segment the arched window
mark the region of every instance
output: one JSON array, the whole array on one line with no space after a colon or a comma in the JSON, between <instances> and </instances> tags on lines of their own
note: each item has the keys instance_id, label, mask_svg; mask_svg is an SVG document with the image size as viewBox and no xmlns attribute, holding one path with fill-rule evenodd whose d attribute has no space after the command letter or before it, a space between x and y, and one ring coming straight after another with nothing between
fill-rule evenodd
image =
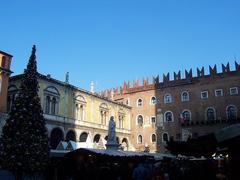
<instances>
[{"instance_id":1,"label":"arched window","mask_svg":"<svg viewBox=\"0 0 240 180\"><path fill-rule=\"evenodd\" d=\"M6 68L5 65L6 67L6 57L4 56L3 55L1 63L1 67Z\"/></svg>"},{"instance_id":2,"label":"arched window","mask_svg":"<svg viewBox=\"0 0 240 180\"><path fill-rule=\"evenodd\" d=\"M100 116L101 124L105 124L104 121L104 111L100 111Z\"/></svg>"},{"instance_id":3,"label":"arched window","mask_svg":"<svg viewBox=\"0 0 240 180\"><path fill-rule=\"evenodd\" d=\"M208 108L206 111L206 120L208 121L212 121L216 119L215 109L213 108Z\"/></svg>"},{"instance_id":4,"label":"arched window","mask_svg":"<svg viewBox=\"0 0 240 180\"><path fill-rule=\"evenodd\" d=\"M53 97L52 100L51 113L51 114L55 115L56 114L56 110L57 102L55 97Z\"/></svg>"},{"instance_id":5,"label":"arched window","mask_svg":"<svg viewBox=\"0 0 240 180\"><path fill-rule=\"evenodd\" d=\"M142 107L143 105L143 100L142 99L138 99L137 102L137 107Z\"/></svg>"},{"instance_id":6,"label":"arched window","mask_svg":"<svg viewBox=\"0 0 240 180\"><path fill-rule=\"evenodd\" d=\"M45 108L44 106L45 112L46 114L50 114L57 115L58 113L60 94L58 90L56 90L58 89L52 86L50 86L45 89L44 90Z\"/></svg>"},{"instance_id":7,"label":"arched window","mask_svg":"<svg viewBox=\"0 0 240 180\"><path fill-rule=\"evenodd\" d=\"M167 111L166 113L165 111L165 114L164 118L165 122L173 122L174 121L173 117L173 113L171 111Z\"/></svg>"},{"instance_id":8,"label":"arched window","mask_svg":"<svg viewBox=\"0 0 240 180\"><path fill-rule=\"evenodd\" d=\"M137 102L137 107L142 107L143 105L143 100L142 99L138 99Z\"/></svg>"},{"instance_id":9,"label":"arched window","mask_svg":"<svg viewBox=\"0 0 240 180\"><path fill-rule=\"evenodd\" d=\"M128 150L129 144L127 138L123 138L122 143L123 150L126 150L124 151Z\"/></svg>"},{"instance_id":10,"label":"arched window","mask_svg":"<svg viewBox=\"0 0 240 180\"><path fill-rule=\"evenodd\" d=\"M157 100L155 96L153 96L152 98L151 96L150 103L151 105L155 105L157 102Z\"/></svg>"},{"instance_id":11,"label":"arched window","mask_svg":"<svg viewBox=\"0 0 240 180\"><path fill-rule=\"evenodd\" d=\"M46 102L45 109L45 113L49 114L50 112L50 96L46 96Z\"/></svg>"},{"instance_id":12,"label":"arched window","mask_svg":"<svg viewBox=\"0 0 240 180\"><path fill-rule=\"evenodd\" d=\"M76 103L75 106L75 119L78 120L79 120L79 104Z\"/></svg>"},{"instance_id":13,"label":"arched window","mask_svg":"<svg viewBox=\"0 0 240 180\"><path fill-rule=\"evenodd\" d=\"M191 120L191 115L190 111L186 110L182 112L182 117L185 123L186 122L190 122Z\"/></svg>"},{"instance_id":14,"label":"arched window","mask_svg":"<svg viewBox=\"0 0 240 180\"><path fill-rule=\"evenodd\" d=\"M185 92L182 92L181 97L181 101L184 102L189 101L189 93L187 91L183 91Z\"/></svg>"},{"instance_id":15,"label":"arched window","mask_svg":"<svg viewBox=\"0 0 240 180\"><path fill-rule=\"evenodd\" d=\"M82 132L84 133L81 133L80 137L79 141L80 139L80 142L86 142L87 140L88 134L86 132Z\"/></svg>"},{"instance_id":16,"label":"arched window","mask_svg":"<svg viewBox=\"0 0 240 180\"><path fill-rule=\"evenodd\" d=\"M164 103L169 104L167 103L172 103L172 98L171 94L165 94L164 97Z\"/></svg>"},{"instance_id":17,"label":"arched window","mask_svg":"<svg viewBox=\"0 0 240 180\"><path fill-rule=\"evenodd\" d=\"M162 136L162 141L165 142L169 141L169 137L167 133L163 133Z\"/></svg>"},{"instance_id":18,"label":"arched window","mask_svg":"<svg viewBox=\"0 0 240 180\"><path fill-rule=\"evenodd\" d=\"M137 124L140 126L144 125L143 124L143 116L142 115L138 115L137 118Z\"/></svg>"},{"instance_id":19,"label":"arched window","mask_svg":"<svg viewBox=\"0 0 240 180\"><path fill-rule=\"evenodd\" d=\"M83 105L76 103L75 106L75 118L78 120L82 120L80 121L84 120L84 105Z\"/></svg>"},{"instance_id":20,"label":"arched window","mask_svg":"<svg viewBox=\"0 0 240 180\"><path fill-rule=\"evenodd\" d=\"M106 125L107 117L107 112L103 110L99 112L101 113L100 114L101 118L100 116L101 120L101 124Z\"/></svg>"},{"instance_id":21,"label":"arched window","mask_svg":"<svg viewBox=\"0 0 240 180\"><path fill-rule=\"evenodd\" d=\"M227 119L230 120L236 120L237 118L237 110L236 106L232 105L231 105L227 107Z\"/></svg>"},{"instance_id":22,"label":"arched window","mask_svg":"<svg viewBox=\"0 0 240 180\"><path fill-rule=\"evenodd\" d=\"M109 109L107 105L108 104L102 103L100 106L100 121L102 125L106 125L107 121L107 118Z\"/></svg>"},{"instance_id":23,"label":"arched window","mask_svg":"<svg viewBox=\"0 0 240 180\"><path fill-rule=\"evenodd\" d=\"M156 134L152 134L151 137L151 142L154 143L156 142L157 138L156 139Z\"/></svg>"},{"instance_id":24,"label":"arched window","mask_svg":"<svg viewBox=\"0 0 240 180\"><path fill-rule=\"evenodd\" d=\"M69 130L67 133L66 138L67 143L69 141L76 141L76 135L74 131L73 130Z\"/></svg>"},{"instance_id":25,"label":"arched window","mask_svg":"<svg viewBox=\"0 0 240 180\"><path fill-rule=\"evenodd\" d=\"M94 137L94 138L93 142L96 143L98 143L101 137L101 135L100 134L96 134Z\"/></svg>"},{"instance_id":26,"label":"arched window","mask_svg":"<svg viewBox=\"0 0 240 180\"><path fill-rule=\"evenodd\" d=\"M137 143L140 144L142 144L142 135L138 135Z\"/></svg>"},{"instance_id":27,"label":"arched window","mask_svg":"<svg viewBox=\"0 0 240 180\"><path fill-rule=\"evenodd\" d=\"M85 98L81 95L79 95L74 98L75 104L75 116L76 120L81 120L82 122L85 118L85 111L86 103Z\"/></svg>"},{"instance_id":28,"label":"arched window","mask_svg":"<svg viewBox=\"0 0 240 180\"><path fill-rule=\"evenodd\" d=\"M119 112L118 118L119 122L119 128L124 128L124 114Z\"/></svg>"},{"instance_id":29,"label":"arched window","mask_svg":"<svg viewBox=\"0 0 240 180\"><path fill-rule=\"evenodd\" d=\"M80 105L79 110L79 120L83 120L83 105Z\"/></svg>"}]
</instances>

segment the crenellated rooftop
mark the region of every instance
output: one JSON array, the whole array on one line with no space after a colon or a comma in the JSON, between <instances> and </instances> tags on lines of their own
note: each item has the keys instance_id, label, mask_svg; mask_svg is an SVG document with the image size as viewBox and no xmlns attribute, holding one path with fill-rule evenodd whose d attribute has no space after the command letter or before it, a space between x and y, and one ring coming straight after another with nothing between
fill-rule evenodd
<instances>
[{"instance_id":1,"label":"crenellated rooftop","mask_svg":"<svg viewBox=\"0 0 240 180\"><path fill-rule=\"evenodd\" d=\"M240 72L240 64L235 61L235 65L234 70L230 71L230 65L229 63L225 64L227 65L221 64L221 71L217 73L217 67L216 63L214 66L209 66L209 73L207 74L204 67L200 68L197 68L196 75L197 76L193 76L193 72L192 68L189 70L185 70L184 74L186 75L183 78L181 75L181 71L175 72L173 74L173 78L171 81L170 77L170 73L164 74L163 74L162 79L161 81L159 75L152 77L150 81L149 78L143 78L141 84L139 80L133 80L133 82L128 81L124 81L123 85L119 87L108 89L97 94L104 97L111 98L111 99L116 96L131 93L142 91L152 90L161 88L165 87L178 86L182 85L191 84L198 80L198 79L209 78L215 78L220 77L224 75L228 75L233 74L237 72Z\"/></svg>"}]
</instances>

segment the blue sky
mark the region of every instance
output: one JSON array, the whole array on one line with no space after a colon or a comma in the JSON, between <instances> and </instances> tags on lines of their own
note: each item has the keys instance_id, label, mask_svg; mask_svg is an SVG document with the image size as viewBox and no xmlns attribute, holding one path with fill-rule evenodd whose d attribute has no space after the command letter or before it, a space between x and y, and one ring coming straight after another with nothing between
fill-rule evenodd
<instances>
[{"instance_id":1,"label":"blue sky","mask_svg":"<svg viewBox=\"0 0 240 180\"><path fill-rule=\"evenodd\" d=\"M65 74L68 70L70 74L70 84L89 90L91 80L95 82L97 91L108 88L119 86L126 80L140 79L144 77L151 77L159 74L161 78L163 73L171 72L171 78L174 71L192 68L194 73L197 67L212 65L217 64L220 71L220 64L230 61L232 69L235 57L240 63L240 1L228 0L174 0L83 0L71 0L67 1L59 0L42 0L38 1L28 0L2 0L0 15L1 24L0 33L0 50L5 51L13 55L12 69L15 74L22 73L26 65L33 44L37 44L38 70L44 74L51 74L55 79L65 80Z\"/></svg>"}]
</instances>

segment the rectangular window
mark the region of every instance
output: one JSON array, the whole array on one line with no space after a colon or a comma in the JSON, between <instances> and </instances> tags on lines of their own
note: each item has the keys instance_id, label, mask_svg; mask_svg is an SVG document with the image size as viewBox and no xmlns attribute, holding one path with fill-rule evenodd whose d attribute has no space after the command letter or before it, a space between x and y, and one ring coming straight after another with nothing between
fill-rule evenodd
<instances>
[{"instance_id":1,"label":"rectangular window","mask_svg":"<svg viewBox=\"0 0 240 180\"><path fill-rule=\"evenodd\" d=\"M202 91L201 94L201 99L207 99L208 97L208 91Z\"/></svg>"},{"instance_id":2,"label":"rectangular window","mask_svg":"<svg viewBox=\"0 0 240 180\"><path fill-rule=\"evenodd\" d=\"M233 87L231 88L230 89L230 95L238 95L238 87Z\"/></svg>"},{"instance_id":3,"label":"rectangular window","mask_svg":"<svg viewBox=\"0 0 240 180\"><path fill-rule=\"evenodd\" d=\"M216 90L215 91L215 97L218 97L223 96L223 90L222 89L218 89Z\"/></svg>"},{"instance_id":4,"label":"rectangular window","mask_svg":"<svg viewBox=\"0 0 240 180\"><path fill-rule=\"evenodd\" d=\"M156 123L156 118L157 117L153 116L151 118L151 123L154 124Z\"/></svg>"}]
</instances>

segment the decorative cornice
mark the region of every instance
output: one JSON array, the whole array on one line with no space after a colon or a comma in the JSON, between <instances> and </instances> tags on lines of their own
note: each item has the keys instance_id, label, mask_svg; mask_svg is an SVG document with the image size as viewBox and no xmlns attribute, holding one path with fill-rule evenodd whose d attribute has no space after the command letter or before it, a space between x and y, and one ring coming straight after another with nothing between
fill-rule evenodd
<instances>
[{"instance_id":1,"label":"decorative cornice","mask_svg":"<svg viewBox=\"0 0 240 180\"><path fill-rule=\"evenodd\" d=\"M120 105L126 108L131 109L131 107L115 101L110 99L110 98L105 97L101 96L100 95L95 93L91 93L91 92L80 88L72 85L68 83L61 81L45 75L38 73L38 78L41 79L45 80L49 82L55 83L61 86L65 86L65 87L80 91L81 92L85 93L92 96L109 102L115 104ZM23 74L18 74L20 75L17 75L10 77L10 81L18 80L22 78L23 76Z\"/></svg>"},{"instance_id":2,"label":"decorative cornice","mask_svg":"<svg viewBox=\"0 0 240 180\"><path fill-rule=\"evenodd\" d=\"M0 50L0 54L2 54L6 56L8 56L12 58L13 56L5 52Z\"/></svg>"}]
</instances>

